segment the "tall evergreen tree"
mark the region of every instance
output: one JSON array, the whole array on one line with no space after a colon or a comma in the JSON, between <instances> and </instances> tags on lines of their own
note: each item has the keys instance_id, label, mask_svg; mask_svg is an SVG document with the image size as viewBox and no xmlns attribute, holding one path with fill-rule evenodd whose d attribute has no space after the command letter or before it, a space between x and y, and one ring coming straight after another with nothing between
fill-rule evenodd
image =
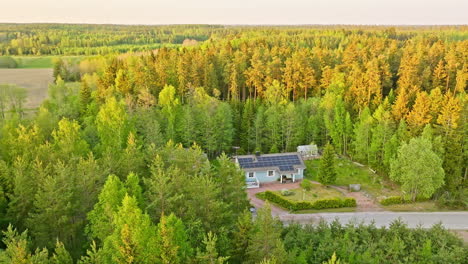
<instances>
[{"instance_id":1,"label":"tall evergreen tree","mask_svg":"<svg viewBox=\"0 0 468 264\"><path fill-rule=\"evenodd\" d=\"M318 174L318 181L325 185L329 185L335 183L337 174L336 175L335 162L335 154L333 146L329 143L327 143L327 144L324 148L324 149L320 162Z\"/></svg>"}]
</instances>

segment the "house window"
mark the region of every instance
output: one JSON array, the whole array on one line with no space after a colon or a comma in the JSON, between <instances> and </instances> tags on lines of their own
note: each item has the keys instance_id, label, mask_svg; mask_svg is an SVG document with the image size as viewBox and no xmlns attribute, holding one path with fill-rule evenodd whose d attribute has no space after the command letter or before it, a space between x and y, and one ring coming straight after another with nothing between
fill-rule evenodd
<instances>
[{"instance_id":1,"label":"house window","mask_svg":"<svg viewBox=\"0 0 468 264\"><path fill-rule=\"evenodd\" d=\"M274 175L274 171L273 170L269 170L267 174L269 177L273 177Z\"/></svg>"},{"instance_id":2,"label":"house window","mask_svg":"<svg viewBox=\"0 0 468 264\"><path fill-rule=\"evenodd\" d=\"M248 177L250 178L254 178L255 175L254 172L248 172Z\"/></svg>"}]
</instances>

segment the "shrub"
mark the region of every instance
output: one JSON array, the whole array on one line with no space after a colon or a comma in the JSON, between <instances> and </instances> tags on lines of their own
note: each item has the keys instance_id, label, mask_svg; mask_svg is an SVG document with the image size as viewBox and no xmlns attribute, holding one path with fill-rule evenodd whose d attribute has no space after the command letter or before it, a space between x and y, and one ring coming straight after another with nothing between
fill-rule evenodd
<instances>
[{"instance_id":1,"label":"shrub","mask_svg":"<svg viewBox=\"0 0 468 264\"><path fill-rule=\"evenodd\" d=\"M401 196L389 196L391 197L384 198L379 202L383 205L385 205L401 204L405 203L405 201Z\"/></svg>"},{"instance_id":2,"label":"shrub","mask_svg":"<svg viewBox=\"0 0 468 264\"><path fill-rule=\"evenodd\" d=\"M16 60L11 57L4 56L0 56L0 68L17 68L18 65L17 64Z\"/></svg>"},{"instance_id":3,"label":"shrub","mask_svg":"<svg viewBox=\"0 0 468 264\"><path fill-rule=\"evenodd\" d=\"M356 207L357 205L357 203L355 199L353 198L346 198L342 200L342 207Z\"/></svg>"},{"instance_id":4,"label":"shrub","mask_svg":"<svg viewBox=\"0 0 468 264\"><path fill-rule=\"evenodd\" d=\"M338 208L343 207L342 204L342 200L337 198L329 198L327 199L321 199L317 200L313 203L313 207L315 207L311 209L321 209L334 208Z\"/></svg>"},{"instance_id":5,"label":"shrub","mask_svg":"<svg viewBox=\"0 0 468 264\"><path fill-rule=\"evenodd\" d=\"M309 180L305 180L305 179L301 182L300 186L307 191L310 191L312 188L312 184Z\"/></svg>"},{"instance_id":6,"label":"shrub","mask_svg":"<svg viewBox=\"0 0 468 264\"><path fill-rule=\"evenodd\" d=\"M262 198L258 193L257 197L267 200L276 204L284 208L295 211L299 210L312 209L326 209L331 208L352 207L356 207L356 200L353 198L346 198L342 199L336 198L320 199L313 202L307 201L302 201L296 202L283 197L276 193L269 191L267 191L262 194Z\"/></svg>"},{"instance_id":7,"label":"shrub","mask_svg":"<svg viewBox=\"0 0 468 264\"><path fill-rule=\"evenodd\" d=\"M265 191L264 194L265 200L267 200L277 204L282 207L292 210L295 210L295 202L292 201L284 198L275 193L270 191Z\"/></svg>"},{"instance_id":8,"label":"shrub","mask_svg":"<svg viewBox=\"0 0 468 264\"><path fill-rule=\"evenodd\" d=\"M294 194L295 193L291 191L286 189L282 189L284 190L281 190L281 194L284 196L289 196Z\"/></svg>"}]
</instances>

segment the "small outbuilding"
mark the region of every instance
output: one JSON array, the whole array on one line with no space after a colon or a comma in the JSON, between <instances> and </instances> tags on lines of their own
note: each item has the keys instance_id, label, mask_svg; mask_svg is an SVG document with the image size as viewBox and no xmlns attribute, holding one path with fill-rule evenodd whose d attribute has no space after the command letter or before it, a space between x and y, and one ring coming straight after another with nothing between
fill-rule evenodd
<instances>
[{"instance_id":1,"label":"small outbuilding","mask_svg":"<svg viewBox=\"0 0 468 264\"><path fill-rule=\"evenodd\" d=\"M316 144L312 144L308 145L301 145L297 147L297 152L301 155L303 159L310 159L318 157L318 148Z\"/></svg>"}]
</instances>

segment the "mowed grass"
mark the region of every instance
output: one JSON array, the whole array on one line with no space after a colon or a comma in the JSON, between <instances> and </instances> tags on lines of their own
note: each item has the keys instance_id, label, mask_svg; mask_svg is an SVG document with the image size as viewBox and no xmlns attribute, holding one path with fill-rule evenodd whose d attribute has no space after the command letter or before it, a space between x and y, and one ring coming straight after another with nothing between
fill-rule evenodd
<instances>
[{"instance_id":1,"label":"mowed grass","mask_svg":"<svg viewBox=\"0 0 468 264\"><path fill-rule=\"evenodd\" d=\"M26 89L27 91L27 99L24 108L31 109L39 107L42 102L47 98L48 92L48 87L50 83L53 83L52 69L0 69L0 84L13 84Z\"/></svg>"},{"instance_id":2,"label":"mowed grass","mask_svg":"<svg viewBox=\"0 0 468 264\"><path fill-rule=\"evenodd\" d=\"M361 184L361 189L376 198L384 197L386 196L401 195L398 186L389 182L382 177L374 173L366 166L359 165L346 158L337 158L335 161L337 176L336 182L334 185L347 187L350 184ZM306 160L305 163L307 167L306 176L309 179L317 181L318 179L318 172L320 161L318 158L313 160Z\"/></svg>"},{"instance_id":3,"label":"mowed grass","mask_svg":"<svg viewBox=\"0 0 468 264\"><path fill-rule=\"evenodd\" d=\"M423 202L420 202L401 204L390 205L386 206L382 206L385 210L399 212L409 212L413 211L424 212L447 211L451 211L446 209L438 207L434 201L427 201Z\"/></svg>"},{"instance_id":4,"label":"mowed grass","mask_svg":"<svg viewBox=\"0 0 468 264\"><path fill-rule=\"evenodd\" d=\"M307 191L301 188L293 189L288 190L293 192L293 195L285 196L284 197L291 200L298 201L314 201L319 199L334 198L341 198L345 196L340 192L332 188L328 188L322 185L313 183L310 191ZM281 195L281 191L275 191L280 195Z\"/></svg>"}]
</instances>

